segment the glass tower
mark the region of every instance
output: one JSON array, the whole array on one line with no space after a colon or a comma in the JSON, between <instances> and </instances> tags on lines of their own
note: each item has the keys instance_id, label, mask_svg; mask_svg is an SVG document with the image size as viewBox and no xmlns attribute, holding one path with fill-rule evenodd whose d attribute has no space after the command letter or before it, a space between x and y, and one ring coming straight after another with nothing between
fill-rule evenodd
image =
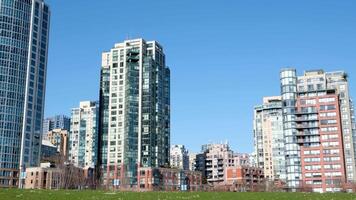
<instances>
[{"instance_id":1,"label":"glass tower","mask_svg":"<svg viewBox=\"0 0 356 200\"><path fill-rule=\"evenodd\" d=\"M22 175L26 167L39 165L41 141L43 110L44 108L48 42L50 14L48 6L41 0L0 0L0 25L1 29L0 34L0 187L11 187L22 186Z\"/></svg>"},{"instance_id":2,"label":"glass tower","mask_svg":"<svg viewBox=\"0 0 356 200\"><path fill-rule=\"evenodd\" d=\"M283 69L281 72L281 86L285 147L287 182L288 188L293 191L304 186L301 184L302 180L301 171L306 170L301 168L306 161L300 159L303 158L306 148L317 148L322 140L322 148L326 147L327 140L325 135L329 129L334 131L334 134L340 134L342 138L342 145L332 147L335 148L342 148L344 156L339 156L341 160L345 157L345 171L340 175L346 177L347 182L355 182L355 148L356 144L355 127L355 120L353 104L349 94L349 86L346 73L342 71L326 72L322 70L314 70L306 71L303 76L296 76L296 69ZM341 128L337 127L332 127L333 129L323 127L325 120L319 120L325 113L318 113L322 107L319 108L317 104L310 106L317 98L333 94L340 100L333 106L338 107L336 113L341 116L335 120L328 119L330 121L340 121ZM320 188L314 191L335 191L332 189L323 187L322 190ZM319 181L319 185L324 184L328 185L328 181ZM326 149L322 156L327 155L328 149ZM304 102L308 102L309 107L306 107ZM321 177L328 176L325 172ZM297 111L299 101L299 110ZM326 157L323 161L329 159ZM329 166L323 166L324 169ZM300 153L303 149L303 154ZM314 186L314 189L318 187Z\"/></svg>"},{"instance_id":3,"label":"glass tower","mask_svg":"<svg viewBox=\"0 0 356 200\"><path fill-rule=\"evenodd\" d=\"M285 143L286 169L287 185L290 190L294 191L299 187L301 180L301 175L300 148L298 144L297 144L295 114L296 110L297 90L297 77L295 69L282 69L280 74L281 84L281 88L283 120L283 124Z\"/></svg>"},{"instance_id":4,"label":"glass tower","mask_svg":"<svg viewBox=\"0 0 356 200\"><path fill-rule=\"evenodd\" d=\"M99 163L102 177L108 187L114 180L119 180L122 186L127 186L137 184L137 166L150 167L168 166L169 162L170 138L170 73L169 69L165 64L165 55L161 46L155 41L146 41L142 39L135 39L133 40L127 40L122 43L117 44L108 52L103 53L102 57L102 61L100 97L100 120Z\"/></svg>"}]
</instances>

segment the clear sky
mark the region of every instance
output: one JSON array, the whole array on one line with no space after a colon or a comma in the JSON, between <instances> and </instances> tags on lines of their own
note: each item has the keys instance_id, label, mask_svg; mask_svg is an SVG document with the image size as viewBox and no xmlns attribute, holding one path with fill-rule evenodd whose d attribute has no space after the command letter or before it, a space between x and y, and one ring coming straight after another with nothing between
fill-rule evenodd
<instances>
[{"instance_id":1,"label":"clear sky","mask_svg":"<svg viewBox=\"0 0 356 200\"><path fill-rule=\"evenodd\" d=\"M45 116L57 114L70 114L70 109L79 105L80 100L98 100L99 75L101 60L101 52L108 50L116 43L128 38L142 37L147 40L157 40L163 45L166 55L166 60L171 69L171 140L172 144L185 144L191 151L199 151L201 144L228 140L235 151L242 152L251 152L253 148L253 106L261 103L263 96L279 95L279 72L282 67L291 66L297 68L300 75L305 70L322 68L326 70L344 70L349 73L352 97L356 98L356 0L337 1L333 0L302 0L296 1L274 0L221 0L217 1L201 0L141 0L135 1L113 0L47 0L51 7L52 12Z\"/></svg>"}]
</instances>

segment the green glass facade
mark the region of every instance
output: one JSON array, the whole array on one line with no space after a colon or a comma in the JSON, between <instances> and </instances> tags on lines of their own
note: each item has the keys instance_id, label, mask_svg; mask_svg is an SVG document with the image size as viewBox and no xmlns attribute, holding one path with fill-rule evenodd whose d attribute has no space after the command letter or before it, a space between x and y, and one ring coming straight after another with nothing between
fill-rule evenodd
<instances>
[{"instance_id":1,"label":"green glass facade","mask_svg":"<svg viewBox=\"0 0 356 200\"><path fill-rule=\"evenodd\" d=\"M137 170L138 166L151 167L157 167L169 164L170 132L170 72L168 68L165 64L165 57L162 47L156 42L147 42L142 39L124 41L116 45L110 52L103 53L103 61L101 74L100 105L100 125L99 133L100 137L99 146L99 162L102 179L109 187L113 182L113 180L120 180L120 184L128 186L137 184Z\"/></svg>"}]
</instances>

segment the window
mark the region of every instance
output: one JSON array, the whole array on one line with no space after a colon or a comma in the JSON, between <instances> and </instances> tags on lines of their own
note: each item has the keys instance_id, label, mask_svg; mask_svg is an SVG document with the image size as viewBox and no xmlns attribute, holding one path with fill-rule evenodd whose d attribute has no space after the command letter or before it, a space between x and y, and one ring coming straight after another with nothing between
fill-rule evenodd
<instances>
[{"instance_id":1,"label":"window","mask_svg":"<svg viewBox=\"0 0 356 200\"><path fill-rule=\"evenodd\" d=\"M325 98L319 99L319 103L324 103L335 102L335 98L333 97L331 98Z\"/></svg>"}]
</instances>

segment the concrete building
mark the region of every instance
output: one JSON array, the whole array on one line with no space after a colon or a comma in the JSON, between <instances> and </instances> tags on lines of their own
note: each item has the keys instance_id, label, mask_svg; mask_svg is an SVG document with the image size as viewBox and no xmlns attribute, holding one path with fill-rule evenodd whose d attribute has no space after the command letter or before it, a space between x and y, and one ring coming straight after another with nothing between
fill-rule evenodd
<instances>
[{"instance_id":1,"label":"concrete building","mask_svg":"<svg viewBox=\"0 0 356 200\"><path fill-rule=\"evenodd\" d=\"M220 184L224 182L224 175L226 167L235 165L232 163L233 157L233 152L230 148L228 144L208 144L202 146L202 149L205 154L205 170L206 174L207 182L213 184Z\"/></svg>"},{"instance_id":2,"label":"concrete building","mask_svg":"<svg viewBox=\"0 0 356 200\"><path fill-rule=\"evenodd\" d=\"M64 115L55 115L57 116L49 117L43 120L43 136L45 137L49 131L51 131L54 129L63 129L69 131L70 129L70 117L68 117Z\"/></svg>"},{"instance_id":3,"label":"concrete building","mask_svg":"<svg viewBox=\"0 0 356 200\"><path fill-rule=\"evenodd\" d=\"M162 46L155 41L146 41L142 39L133 39L118 43L109 51L102 54L101 82L100 83L100 128L99 157L100 174L105 185L109 186L116 180L121 180L121 184L137 185L137 166L148 167L169 166L170 136L170 71L165 62L165 56Z\"/></svg>"},{"instance_id":4,"label":"concrete building","mask_svg":"<svg viewBox=\"0 0 356 200\"><path fill-rule=\"evenodd\" d=\"M50 13L48 5L42 0L28 0L24 1L0 1L0 25L1 29L0 52L0 187L22 187L23 179L20 175L28 167L39 165L40 157L42 122L45 97L49 27Z\"/></svg>"},{"instance_id":5,"label":"concrete building","mask_svg":"<svg viewBox=\"0 0 356 200\"><path fill-rule=\"evenodd\" d=\"M27 168L26 171L26 175L24 188L27 189L59 189L61 188L62 180L63 180L61 170L58 168L51 168L49 163L45 165L40 166L42 167L35 167Z\"/></svg>"},{"instance_id":6,"label":"concrete building","mask_svg":"<svg viewBox=\"0 0 356 200\"><path fill-rule=\"evenodd\" d=\"M188 170L189 166L189 161L188 150L185 149L184 145L172 145L170 151L170 166L173 168Z\"/></svg>"},{"instance_id":7,"label":"concrete building","mask_svg":"<svg viewBox=\"0 0 356 200\"><path fill-rule=\"evenodd\" d=\"M52 143L57 149L57 153L58 151L60 155L66 159L68 156L69 135L67 130L63 129L54 129L48 132L46 137L48 141Z\"/></svg>"},{"instance_id":8,"label":"concrete building","mask_svg":"<svg viewBox=\"0 0 356 200\"><path fill-rule=\"evenodd\" d=\"M303 76L297 76L296 69L283 69L281 72L281 80L282 102L285 143L285 148L287 180L288 189L294 191L299 188L310 187L313 191L320 192L336 191L341 190L341 185L355 181L355 134L353 106L350 98L346 72L326 72L319 70L306 71Z\"/></svg>"},{"instance_id":9,"label":"concrete building","mask_svg":"<svg viewBox=\"0 0 356 200\"><path fill-rule=\"evenodd\" d=\"M79 108L72 108L71 121L71 128L69 136L69 160L74 166L84 168L86 167L95 168L97 162L98 152L98 134L99 106L98 102L90 101L81 101Z\"/></svg>"},{"instance_id":10,"label":"concrete building","mask_svg":"<svg viewBox=\"0 0 356 200\"><path fill-rule=\"evenodd\" d=\"M251 163L250 154L244 153L236 153L233 155L232 164L235 166L252 166Z\"/></svg>"},{"instance_id":11,"label":"concrete building","mask_svg":"<svg viewBox=\"0 0 356 200\"><path fill-rule=\"evenodd\" d=\"M92 175L93 170L89 168L84 169L76 167L70 164L66 164L59 166L52 165L51 163L41 163L41 167L32 167L26 169L25 177L25 181L24 188L27 189L80 189L85 187L88 188L92 187L92 183L91 180L93 179Z\"/></svg>"},{"instance_id":12,"label":"concrete building","mask_svg":"<svg viewBox=\"0 0 356 200\"><path fill-rule=\"evenodd\" d=\"M255 164L256 167L263 168L265 178L271 181L279 180L284 181L286 180L285 151L285 145L283 128L282 107L282 103L280 95L275 97L263 97L263 104L255 107L254 112L254 137Z\"/></svg>"},{"instance_id":13,"label":"concrete building","mask_svg":"<svg viewBox=\"0 0 356 200\"><path fill-rule=\"evenodd\" d=\"M199 191L202 187L202 176L201 172L195 171L177 169L167 168L156 168L145 167L139 168L138 179L138 183L139 183L137 187L139 191Z\"/></svg>"},{"instance_id":14,"label":"concrete building","mask_svg":"<svg viewBox=\"0 0 356 200\"><path fill-rule=\"evenodd\" d=\"M197 154L195 153L189 153L188 156L189 161L189 165L188 169L192 171L195 171L196 169Z\"/></svg>"}]
</instances>

